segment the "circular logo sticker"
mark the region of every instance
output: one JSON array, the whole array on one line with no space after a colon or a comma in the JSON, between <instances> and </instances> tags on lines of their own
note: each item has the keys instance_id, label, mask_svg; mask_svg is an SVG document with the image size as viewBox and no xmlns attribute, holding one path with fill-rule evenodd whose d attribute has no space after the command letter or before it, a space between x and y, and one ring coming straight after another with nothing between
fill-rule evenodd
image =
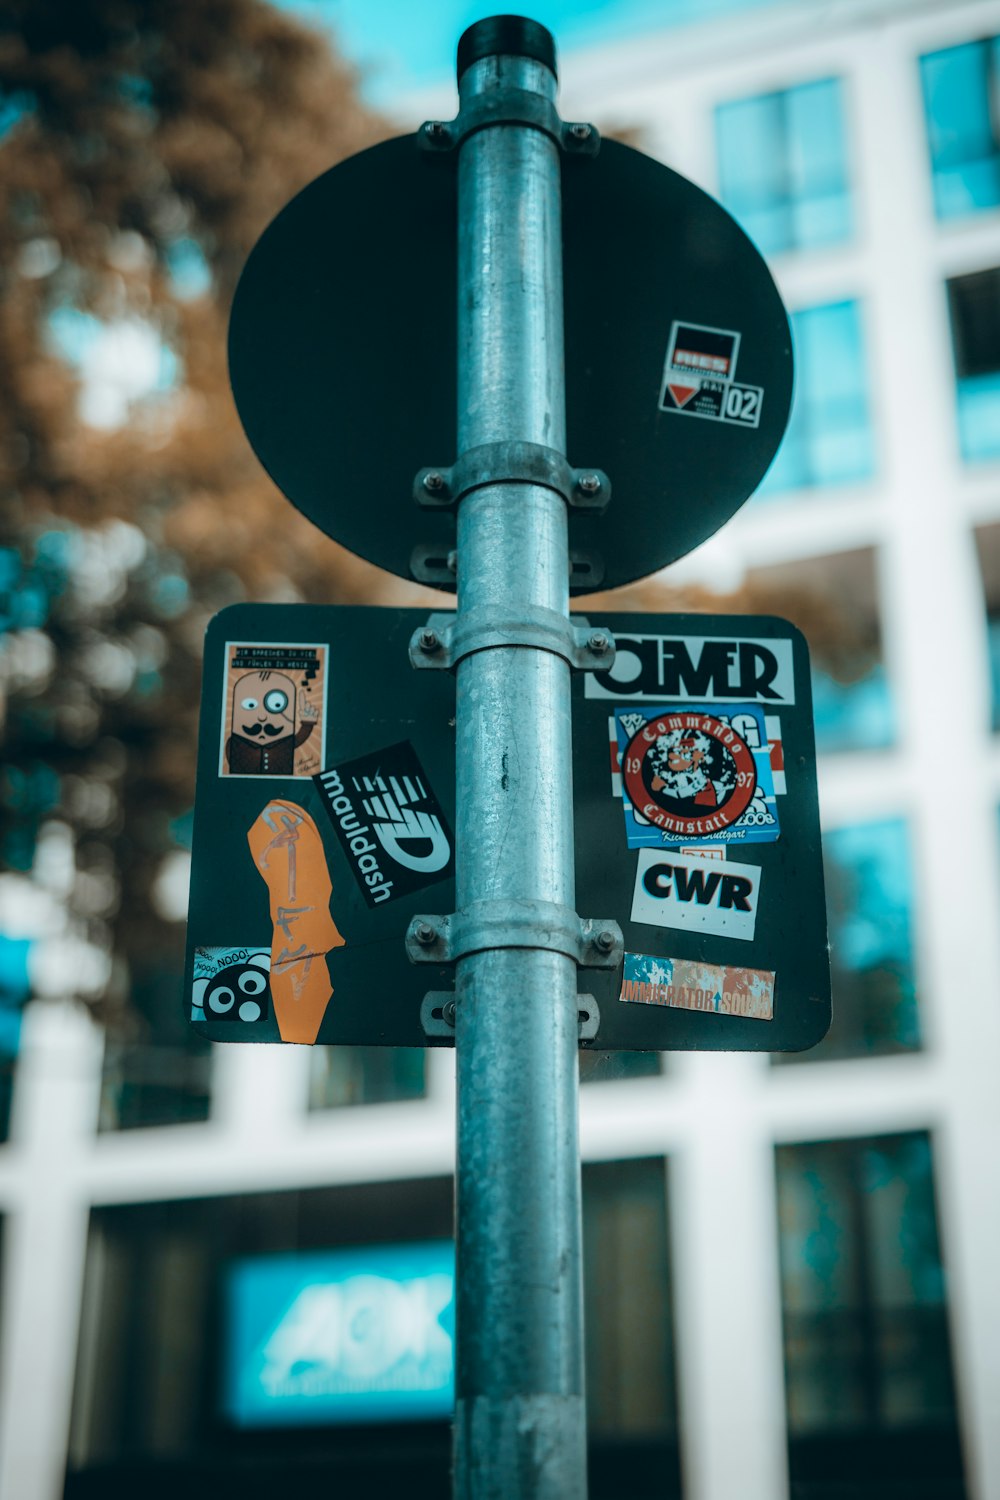
<instances>
[{"instance_id":1,"label":"circular logo sticker","mask_svg":"<svg viewBox=\"0 0 1000 1500\"><path fill-rule=\"evenodd\" d=\"M740 735L720 720L708 714L667 713L647 723L632 737L621 758L625 789L636 814L668 833L700 838L715 833L735 823L750 805L758 778L752 752Z\"/></svg>"}]
</instances>

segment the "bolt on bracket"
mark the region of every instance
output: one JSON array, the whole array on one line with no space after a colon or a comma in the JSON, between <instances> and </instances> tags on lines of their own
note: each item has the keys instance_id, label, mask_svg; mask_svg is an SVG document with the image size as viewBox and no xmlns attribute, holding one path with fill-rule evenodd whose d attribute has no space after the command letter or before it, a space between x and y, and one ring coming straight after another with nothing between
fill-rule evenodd
<instances>
[{"instance_id":1,"label":"bolt on bracket","mask_svg":"<svg viewBox=\"0 0 1000 1500\"><path fill-rule=\"evenodd\" d=\"M516 124L531 126L547 133L565 153L575 156L596 156L600 148L600 134L594 125L582 122L563 122L553 102L535 92L510 86L495 89L466 103L456 117L451 121L431 120L424 123L417 133L418 148L434 156L446 156L455 151L467 137L476 131L493 125Z\"/></svg>"},{"instance_id":2,"label":"bolt on bracket","mask_svg":"<svg viewBox=\"0 0 1000 1500\"><path fill-rule=\"evenodd\" d=\"M425 993L420 1008L420 1022L425 1035L454 1042L456 1031L457 1002L455 993L451 991L433 991ZM596 999L592 995L579 993L577 997L578 1011L578 1038L581 1043L596 1040L600 1024L600 1013Z\"/></svg>"},{"instance_id":3,"label":"bolt on bracket","mask_svg":"<svg viewBox=\"0 0 1000 1500\"><path fill-rule=\"evenodd\" d=\"M468 611L433 613L411 638L409 648L410 662L415 668L452 669L462 658L484 649L515 646L547 650L562 657L576 670L606 670L614 663L616 649L613 636L602 628L591 628L584 616L567 617L559 611L536 607L510 614L501 606L482 606Z\"/></svg>"},{"instance_id":4,"label":"bolt on bracket","mask_svg":"<svg viewBox=\"0 0 1000 1500\"><path fill-rule=\"evenodd\" d=\"M620 926L612 920L580 918L573 910L558 903L537 900L476 901L463 910L450 915L415 915L409 925L405 940L407 954L412 963L453 963L470 954L491 949L528 948L564 953L583 968L615 968L623 960L624 942Z\"/></svg>"},{"instance_id":5,"label":"bolt on bracket","mask_svg":"<svg viewBox=\"0 0 1000 1500\"><path fill-rule=\"evenodd\" d=\"M480 445L468 450L451 466L421 468L415 477L413 491L415 502L424 509L451 510L472 490L493 484L518 482L538 484L558 492L573 509L598 514L605 512L611 498L611 483L604 471L594 468L573 468L563 454L545 445L518 441L505 441Z\"/></svg>"}]
</instances>

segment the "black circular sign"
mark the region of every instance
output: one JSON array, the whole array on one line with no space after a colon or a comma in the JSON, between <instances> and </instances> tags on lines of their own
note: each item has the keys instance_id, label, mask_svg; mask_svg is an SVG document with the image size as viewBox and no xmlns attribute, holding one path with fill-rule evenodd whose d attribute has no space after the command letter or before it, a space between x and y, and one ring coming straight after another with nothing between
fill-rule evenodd
<instances>
[{"instance_id":1,"label":"black circular sign","mask_svg":"<svg viewBox=\"0 0 1000 1500\"><path fill-rule=\"evenodd\" d=\"M568 456L571 465L604 469L612 484L612 502L602 515L570 511L570 547L585 560L573 577L574 593L621 585L654 572L694 549L723 525L756 488L773 458L786 426L792 391L792 344L785 310L763 258L728 213L692 183L636 150L605 140L597 157L566 161L563 174L564 274ZM420 509L413 499L413 479L420 468L450 466L456 458L456 186L452 163L419 151L414 135L381 144L345 161L304 188L273 221L252 251L236 291L229 338L230 373L239 415L259 459L286 496L320 528L352 551L407 578L415 547L445 556L455 543L454 514Z\"/></svg>"}]
</instances>

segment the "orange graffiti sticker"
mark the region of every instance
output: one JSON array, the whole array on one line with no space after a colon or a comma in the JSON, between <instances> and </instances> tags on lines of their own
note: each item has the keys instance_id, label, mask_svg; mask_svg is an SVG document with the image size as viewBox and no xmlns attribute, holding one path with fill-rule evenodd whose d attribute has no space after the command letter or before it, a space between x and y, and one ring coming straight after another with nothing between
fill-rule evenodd
<instances>
[{"instance_id":1,"label":"orange graffiti sticker","mask_svg":"<svg viewBox=\"0 0 1000 1500\"><path fill-rule=\"evenodd\" d=\"M314 1044L332 993L325 954L345 943L330 912L332 887L320 834L308 813L294 802L272 799L248 831L248 842L255 865L268 887L272 925L270 987L280 1035L284 1042Z\"/></svg>"},{"instance_id":2,"label":"orange graffiti sticker","mask_svg":"<svg viewBox=\"0 0 1000 1500\"><path fill-rule=\"evenodd\" d=\"M327 647L323 645L298 645L255 643L227 643L220 762L220 776L305 777L315 775L321 768L324 750L327 676Z\"/></svg>"}]
</instances>

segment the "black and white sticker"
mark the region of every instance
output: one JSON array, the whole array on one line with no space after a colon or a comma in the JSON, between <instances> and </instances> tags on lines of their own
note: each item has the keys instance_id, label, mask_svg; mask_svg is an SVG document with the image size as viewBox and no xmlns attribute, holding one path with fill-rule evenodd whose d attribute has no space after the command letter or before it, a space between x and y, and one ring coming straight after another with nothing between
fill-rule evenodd
<instances>
[{"instance_id":1,"label":"black and white sticker","mask_svg":"<svg viewBox=\"0 0 1000 1500\"><path fill-rule=\"evenodd\" d=\"M271 999L270 984L271 949L258 947L200 947L195 950L191 1018L196 1021L219 1021L245 1025L251 1025L268 1020Z\"/></svg>"},{"instance_id":2,"label":"black and white sticker","mask_svg":"<svg viewBox=\"0 0 1000 1500\"><path fill-rule=\"evenodd\" d=\"M764 393L762 387L736 382L735 376L741 333L683 321L674 321L671 326L659 401L660 409L722 422L746 428L758 428Z\"/></svg>"},{"instance_id":3,"label":"black and white sticker","mask_svg":"<svg viewBox=\"0 0 1000 1500\"><path fill-rule=\"evenodd\" d=\"M728 860L717 862L699 855L686 855L675 849L647 849L639 850L637 871L631 915L633 921L663 927L681 929L748 941L754 937L761 873L760 867Z\"/></svg>"},{"instance_id":4,"label":"black and white sticker","mask_svg":"<svg viewBox=\"0 0 1000 1500\"><path fill-rule=\"evenodd\" d=\"M449 877L453 872L453 839L440 805L410 742L402 742L319 773L314 780L358 885L370 907L394 900Z\"/></svg>"},{"instance_id":5,"label":"black and white sticker","mask_svg":"<svg viewBox=\"0 0 1000 1500\"><path fill-rule=\"evenodd\" d=\"M665 702L682 700L753 703L776 706L795 703L792 640L778 639L641 636L616 633L616 657L610 669L585 673L585 697L625 700L654 699Z\"/></svg>"}]
</instances>

